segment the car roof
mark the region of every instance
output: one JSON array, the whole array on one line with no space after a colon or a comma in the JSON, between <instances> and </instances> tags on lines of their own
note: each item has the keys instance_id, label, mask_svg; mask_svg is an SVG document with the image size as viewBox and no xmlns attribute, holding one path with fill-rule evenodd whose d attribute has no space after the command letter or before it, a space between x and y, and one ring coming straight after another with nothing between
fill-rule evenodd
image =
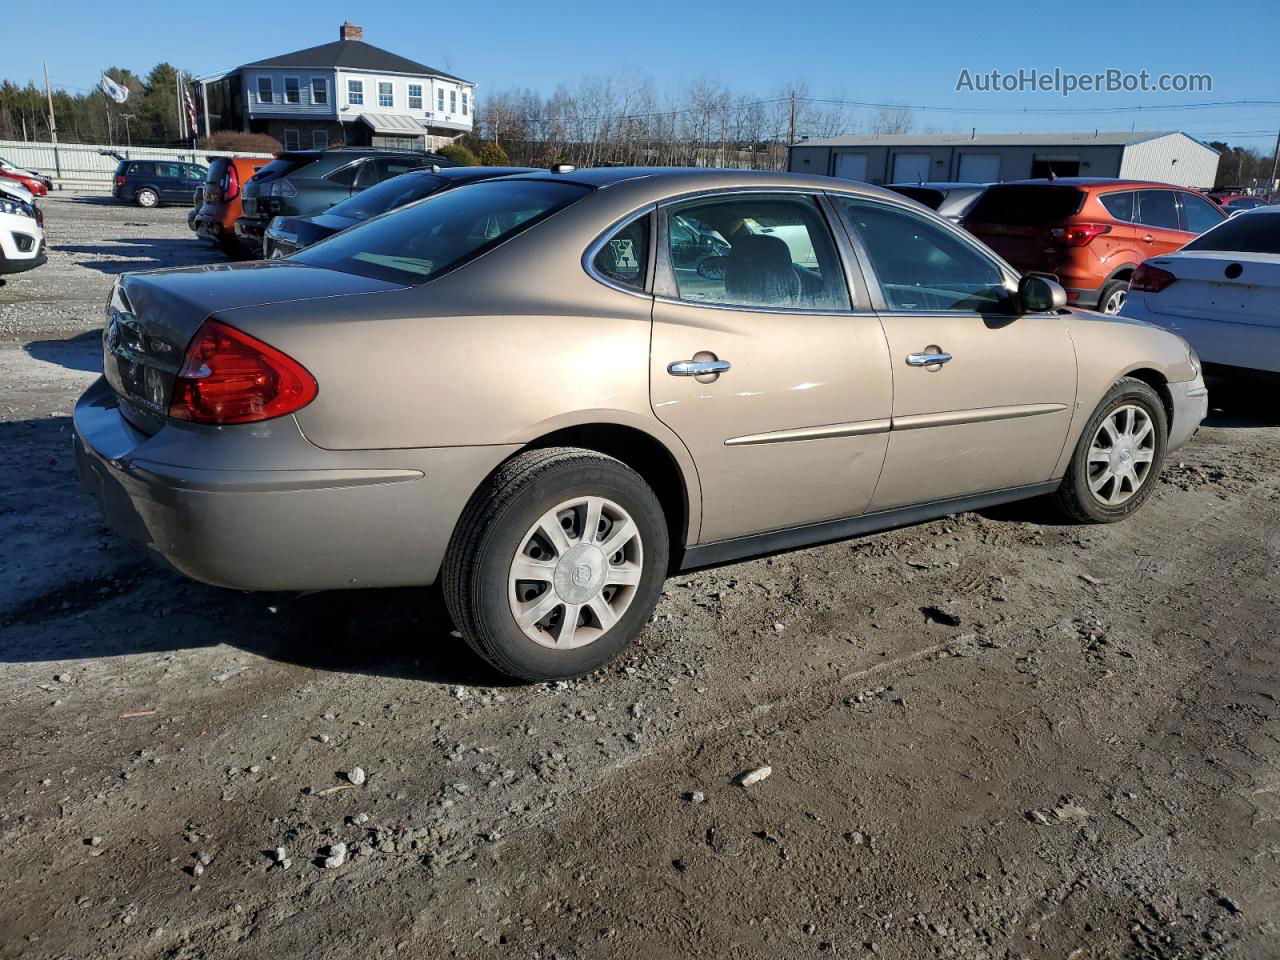
<instances>
[{"instance_id":1,"label":"car roof","mask_svg":"<svg viewBox=\"0 0 1280 960\"><path fill-rule=\"evenodd\" d=\"M919 188L938 190L981 189L987 188L990 184L972 182L925 181L923 182L900 182L885 185L890 189L914 187Z\"/></svg>"},{"instance_id":2,"label":"car roof","mask_svg":"<svg viewBox=\"0 0 1280 960\"><path fill-rule=\"evenodd\" d=\"M1164 182L1129 179L1094 177L1058 177L1053 179L1045 178L1029 179L1010 181L992 185L993 187L1004 186L1054 186L1099 187L1160 188L1186 190L1198 192L1197 188L1185 187Z\"/></svg>"},{"instance_id":3,"label":"car roof","mask_svg":"<svg viewBox=\"0 0 1280 960\"><path fill-rule=\"evenodd\" d=\"M561 173L545 170L517 177L521 179L574 183L602 190L624 189L638 200L647 196L651 202L686 193L732 189L800 189L849 192L878 197L900 203L904 201L903 196L887 189L859 181L818 175L741 169L686 167L603 167L575 169Z\"/></svg>"}]
</instances>

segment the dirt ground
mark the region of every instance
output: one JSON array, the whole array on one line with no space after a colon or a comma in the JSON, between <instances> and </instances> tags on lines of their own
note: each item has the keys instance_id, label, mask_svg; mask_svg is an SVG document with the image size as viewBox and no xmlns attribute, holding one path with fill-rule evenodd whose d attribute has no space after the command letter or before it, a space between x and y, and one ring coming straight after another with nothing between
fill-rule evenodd
<instances>
[{"instance_id":1,"label":"dirt ground","mask_svg":"<svg viewBox=\"0 0 1280 960\"><path fill-rule=\"evenodd\" d=\"M577 683L505 686L465 651L431 590L247 596L198 585L157 569L102 528L74 476L68 425L74 398L97 375L100 315L112 277L126 270L223 259L188 233L182 208L143 211L88 196L47 201L50 265L0 286L0 958L16 958L674 957L1280 958L1280 419L1237 397L1168 465L1156 497L1128 522L1103 528L1063 525L1036 502L674 578L640 643L613 667ZM746 788L734 779L765 764L772 776ZM349 850L341 866L324 867L338 842Z\"/></svg>"}]
</instances>

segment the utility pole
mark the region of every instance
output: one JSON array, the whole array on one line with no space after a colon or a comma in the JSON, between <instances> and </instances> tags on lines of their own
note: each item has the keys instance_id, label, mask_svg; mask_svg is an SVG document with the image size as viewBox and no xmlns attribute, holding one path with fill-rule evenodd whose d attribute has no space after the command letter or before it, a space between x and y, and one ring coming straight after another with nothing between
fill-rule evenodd
<instances>
[{"instance_id":1,"label":"utility pole","mask_svg":"<svg viewBox=\"0 0 1280 960\"><path fill-rule=\"evenodd\" d=\"M136 118L135 115L127 113L122 113L120 116L125 120L126 126L127 145L131 148L131 134L130 121Z\"/></svg>"},{"instance_id":2,"label":"utility pole","mask_svg":"<svg viewBox=\"0 0 1280 960\"><path fill-rule=\"evenodd\" d=\"M44 66L45 83L49 114L49 121L51 141L54 154L56 175L61 179L60 158L58 147L57 131L47 64L45 61Z\"/></svg>"},{"instance_id":3,"label":"utility pole","mask_svg":"<svg viewBox=\"0 0 1280 960\"><path fill-rule=\"evenodd\" d=\"M794 144L796 132L796 99L795 92L793 89L790 93L789 129L788 136L788 146Z\"/></svg>"},{"instance_id":4,"label":"utility pole","mask_svg":"<svg viewBox=\"0 0 1280 960\"><path fill-rule=\"evenodd\" d=\"M1278 176L1280 176L1280 130L1277 135L1276 147L1273 156L1273 165L1271 177L1271 181L1268 192L1271 193L1276 190L1276 181Z\"/></svg>"}]
</instances>

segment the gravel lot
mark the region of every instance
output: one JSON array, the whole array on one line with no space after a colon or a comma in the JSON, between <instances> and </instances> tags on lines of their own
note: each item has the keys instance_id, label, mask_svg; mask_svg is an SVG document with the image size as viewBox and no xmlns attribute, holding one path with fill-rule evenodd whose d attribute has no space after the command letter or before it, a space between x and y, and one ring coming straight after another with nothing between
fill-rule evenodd
<instances>
[{"instance_id":1,"label":"gravel lot","mask_svg":"<svg viewBox=\"0 0 1280 960\"><path fill-rule=\"evenodd\" d=\"M45 202L51 263L0 287L0 822L0 958L697 957L1215 958L1280 956L1280 494L1277 406L1235 396L1169 466L1155 498L1131 521L1111 527L1063 526L1033 503L675 578L635 650L608 670L574 684L504 686L466 653L432 591L371 591L299 596L231 594L163 573L102 528L76 485L68 435L73 398L97 375L100 314L112 277L127 270L226 260L187 231L183 208L143 211L84 195ZM772 775L745 788L736 778L767 764Z\"/></svg>"}]
</instances>

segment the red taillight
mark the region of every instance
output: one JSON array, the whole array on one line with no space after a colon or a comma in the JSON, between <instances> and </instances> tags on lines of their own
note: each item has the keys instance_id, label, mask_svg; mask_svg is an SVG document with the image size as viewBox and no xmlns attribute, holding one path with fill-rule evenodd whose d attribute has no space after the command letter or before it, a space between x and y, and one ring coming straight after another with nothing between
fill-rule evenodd
<instances>
[{"instance_id":1,"label":"red taillight","mask_svg":"<svg viewBox=\"0 0 1280 960\"><path fill-rule=\"evenodd\" d=\"M295 412L308 404L317 395L318 387L310 373L295 360L265 343L221 322L209 320L201 326L187 351L184 365L175 383L170 409L170 417L192 422L223 425L262 421Z\"/></svg>"},{"instance_id":2,"label":"red taillight","mask_svg":"<svg viewBox=\"0 0 1280 960\"><path fill-rule=\"evenodd\" d=\"M118 186L124 186L126 182L126 177L123 175L117 175L115 178L115 184Z\"/></svg>"},{"instance_id":3,"label":"red taillight","mask_svg":"<svg viewBox=\"0 0 1280 960\"><path fill-rule=\"evenodd\" d=\"M1130 291L1157 293L1165 289L1177 280L1176 276L1171 272L1143 263L1134 272L1130 281Z\"/></svg>"},{"instance_id":4,"label":"red taillight","mask_svg":"<svg viewBox=\"0 0 1280 960\"><path fill-rule=\"evenodd\" d=\"M224 198L229 201L235 198L239 191L240 186L237 172L234 166L229 164L227 170L224 180Z\"/></svg>"},{"instance_id":5,"label":"red taillight","mask_svg":"<svg viewBox=\"0 0 1280 960\"><path fill-rule=\"evenodd\" d=\"M1083 223L1081 224L1073 224L1063 227L1055 227L1050 229L1050 235L1057 241L1067 246L1078 247L1087 246L1095 237L1111 232L1111 224Z\"/></svg>"}]
</instances>

